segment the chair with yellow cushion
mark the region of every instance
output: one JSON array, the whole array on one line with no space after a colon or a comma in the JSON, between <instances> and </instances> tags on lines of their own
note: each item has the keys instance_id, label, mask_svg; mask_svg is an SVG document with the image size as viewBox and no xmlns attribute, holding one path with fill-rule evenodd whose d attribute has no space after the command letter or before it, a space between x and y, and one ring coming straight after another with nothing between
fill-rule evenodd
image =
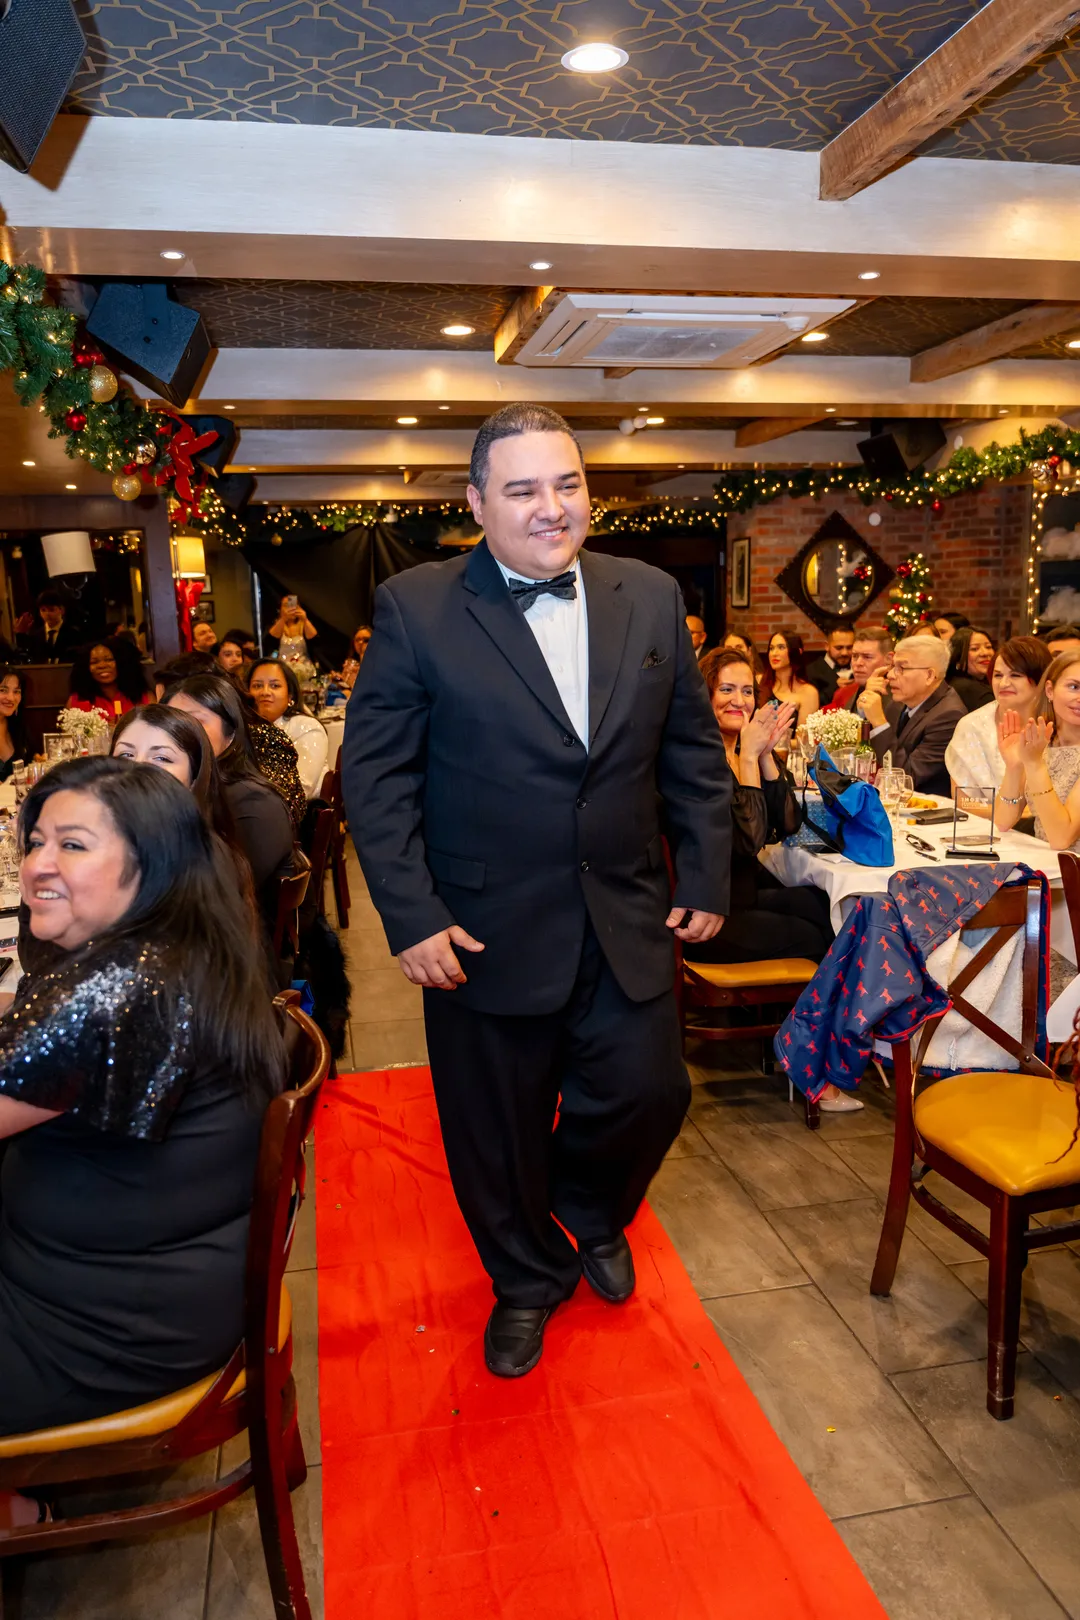
<instances>
[{"instance_id":1,"label":"chair with yellow cushion","mask_svg":"<svg viewBox=\"0 0 1080 1620\"><path fill-rule=\"evenodd\" d=\"M895 1045L896 1123L889 1193L871 1286L871 1293L887 1296L893 1283L911 1199L989 1260L987 1407L993 1417L1005 1420L1013 1415L1022 1279L1030 1251L1080 1234L1080 1221L1032 1229L1029 1217L1080 1203L1080 1137L1077 1092L1035 1056L1039 996L1041 888L1034 880L999 890L961 932L994 931L949 986L952 1007L1018 1061L1019 1070L962 1073L917 1090L922 1060L943 1013L924 1024L914 1058L909 1040ZM1021 1033L1019 1040L967 1000L964 991L1019 930L1023 932ZM989 1208L989 1238L926 1190L922 1178L932 1170Z\"/></svg>"},{"instance_id":2,"label":"chair with yellow cushion","mask_svg":"<svg viewBox=\"0 0 1080 1620\"><path fill-rule=\"evenodd\" d=\"M148 1404L87 1422L0 1438L0 1490L51 1494L57 1487L176 1467L248 1431L250 1457L225 1476L203 1487L127 1509L94 1512L0 1533L0 1557L45 1552L154 1531L210 1514L253 1486L275 1613L279 1620L311 1620L289 1493L307 1476L292 1376L291 1304L283 1279L305 1183L304 1144L310 1132L319 1091L328 1069L330 1051L320 1030L299 1010L296 992L287 991L275 1000L289 1055L289 1088L269 1104L262 1127L248 1245L245 1287L245 1338L224 1368L193 1385Z\"/></svg>"}]
</instances>

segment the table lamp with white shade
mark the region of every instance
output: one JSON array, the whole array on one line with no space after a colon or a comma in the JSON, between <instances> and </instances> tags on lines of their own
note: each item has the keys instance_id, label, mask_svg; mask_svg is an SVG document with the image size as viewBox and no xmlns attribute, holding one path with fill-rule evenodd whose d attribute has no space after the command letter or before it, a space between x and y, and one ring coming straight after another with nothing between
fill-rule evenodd
<instances>
[{"instance_id":1,"label":"table lamp with white shade","mask_svg":"<svg viewBox=\"0 0 1080 1620\"><path fill-rule=\"evenodd\" d=\"M96 566L88 531L62 531L42 536L42 545L49 576L54 577L95 572Z\"/></svg>"}]
</instances>

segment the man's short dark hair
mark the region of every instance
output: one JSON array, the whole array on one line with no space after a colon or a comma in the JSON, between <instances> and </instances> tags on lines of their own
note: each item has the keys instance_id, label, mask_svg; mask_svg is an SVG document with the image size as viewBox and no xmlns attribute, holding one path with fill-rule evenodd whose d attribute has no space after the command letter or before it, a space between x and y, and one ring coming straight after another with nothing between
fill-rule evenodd
<instances>
[{"instance_id":1,"label":"man's short dark hair","mask_svg":"<svg viewBox=\"0 0 1080 1620\"><path fill-rule=\"evenodd\" d=\"M64 599L56 589L46 588L37 596L37 606L39 610L45 607L55 607L66 608L66 604Z\"/></svg>"},{"instance_id":2,"label":"man's short dark hair","mask_svg":"<svg viewBox=\"0 0 1080 1620\"><path fill-rule=\"evenodd\" d=\"M563 433L574 442L583 468L584 459L580 444L566 420L557 412L541 404L519 403L506 406L487 418L478 431L473 445L470 464L469 482L484 496L488 477L490 447L496 440L537 432Z\"/></svg>"},{"instance_id":3,"label":"man's short dark hair","mask_svg":"<svg viewBox=\"0 0 1080 1620\"><path fill-rule=\"evenodd\" d=\"M1069 640L1073 639L1080 640L1080 627L1070 623L1063 624L1053 624L1040 631L1040 637L1047 643L1055 641Z\"/></svg>"}]
</instances>

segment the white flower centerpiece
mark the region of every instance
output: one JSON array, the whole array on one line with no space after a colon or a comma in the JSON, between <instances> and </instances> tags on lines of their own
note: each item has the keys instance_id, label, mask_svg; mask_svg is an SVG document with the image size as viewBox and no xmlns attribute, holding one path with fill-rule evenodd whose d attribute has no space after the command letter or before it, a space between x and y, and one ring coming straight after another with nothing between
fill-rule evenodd
<instances>
[{"instance_id":1,"label":"white flower centerpiece","mask_svg":"<svg viewBox=\"0 0 1080 1620\"><path fill-rule=\"evenodd\" d=\"M61 732L73 739L79 752L85 754L107 753L111 728L106 718L98 709L83 710L65 707L58 715L58 727Z\"/></svg>"},{"instance_id":2,"label":"white flower centerpiece","mask_svg":"<svg viewBox=\"0 0 1080 1620\"><path fill-rule=\"evenodd\" d=\"M833 756L838 748L857 747L862 739L862 716L847 710L817 710L806 719L805 727L809 745L812 750L820 743Z\"/></svg>"}]
</instances>

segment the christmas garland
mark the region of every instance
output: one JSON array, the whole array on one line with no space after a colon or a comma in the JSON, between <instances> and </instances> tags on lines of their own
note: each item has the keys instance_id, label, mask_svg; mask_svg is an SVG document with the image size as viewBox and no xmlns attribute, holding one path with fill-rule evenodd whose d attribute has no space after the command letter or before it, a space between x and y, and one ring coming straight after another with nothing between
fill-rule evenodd
<instances>
[{"instance_id":1,"label":"christmas garland","mask_svg":"<svg viewBox=\"0 0 1080 1620\"><path fill-rule=\"evenodd\" d=\"M49 438L64 439L67 456L85 461L101 473L112 474L113 494L129 502L146 493L171 496L181 520L196 511L207 484L207 472L192 459L218 439L216 432L196 436L190 424L172 408L140 402L119 380L101 352L79 337L77 317L70 311L45 303L46 275L37 265L13 266L0 259L0 372L11 372L16 396L25 407L36 403L50 420Z\"/></svg>"}]
</instances>

